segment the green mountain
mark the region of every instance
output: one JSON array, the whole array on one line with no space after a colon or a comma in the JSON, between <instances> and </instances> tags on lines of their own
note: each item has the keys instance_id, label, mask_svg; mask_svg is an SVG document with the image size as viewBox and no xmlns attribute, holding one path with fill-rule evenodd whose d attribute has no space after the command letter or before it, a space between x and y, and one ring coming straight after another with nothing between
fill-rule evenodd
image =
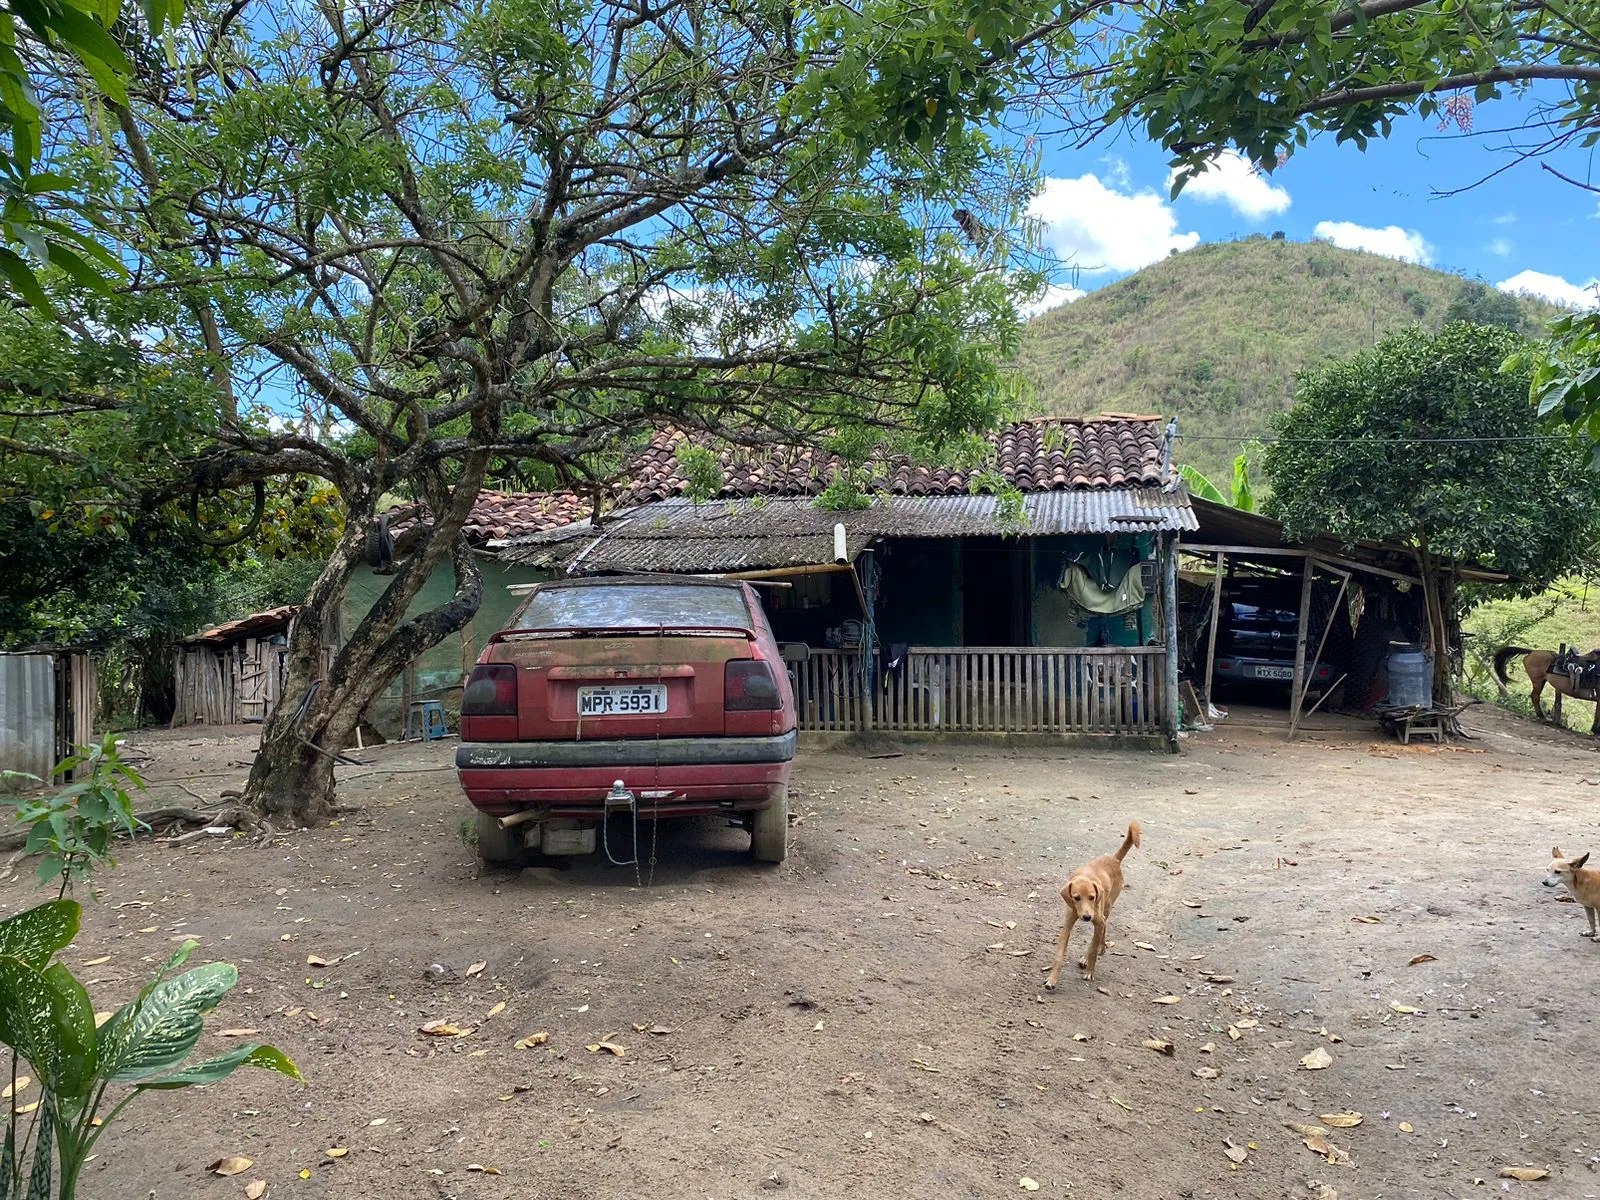
<instances>
[{"instance_id":1,"label":"green mountain","mask_svg":"<svg viewBox=\"0 0 1600 1200\"><path fill-rule=\"evenodd\" d=\"M1269 435L1271 415L1290 406L1297 372L1332 358L1354 355L1389 332L1418 324L1431 331L1454 317L1515 326L1535 337L1560 310L1544 302L1506 296L1479 281L1321 242L1301 243L1258 236L1239 242L1206 244L1169 257L1085 297L1043 314L1030 324L1018 363L1031 388L1030 408L1039 415L1081 415L1099 412L1138 412L1179 418L1178 462L1192 464L1226 489L1232 458L1254 438Z\"/></svg>"}]
</instances>

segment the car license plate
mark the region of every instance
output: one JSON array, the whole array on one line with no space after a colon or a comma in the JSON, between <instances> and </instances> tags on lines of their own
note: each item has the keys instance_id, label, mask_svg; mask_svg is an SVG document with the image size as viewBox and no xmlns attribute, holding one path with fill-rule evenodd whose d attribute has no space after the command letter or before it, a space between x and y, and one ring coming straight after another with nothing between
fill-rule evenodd
<instances>
[{"instance_id":1,"label":"car license plate","mask_svg":"<svg viewBox=\"0 0 1600 1200\"><path fill-rule=\"evenodd\" d=\"M667 709L667 688L661 684L618 686L587 686L578 688L578 713L580 717L620 715L651 715L665 713Z\"/></svg>"},{"instance_id":2,"label":"car license plate","mask_svg":"<svg viewBox=\"0 0 1600 1200\"><path fill-rule=\"evenodd\" d=\"M1254 669L1255 678L1282 680L1293 680L1293 668L1285 666L1262 666L1258 665Z\"/></svg>"}]
</instances>

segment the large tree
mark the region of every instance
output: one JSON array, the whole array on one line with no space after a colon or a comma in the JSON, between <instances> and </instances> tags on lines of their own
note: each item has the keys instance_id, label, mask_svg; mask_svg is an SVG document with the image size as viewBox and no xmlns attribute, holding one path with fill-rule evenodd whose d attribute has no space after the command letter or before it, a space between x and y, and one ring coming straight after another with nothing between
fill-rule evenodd
<instances>
[{"instance_id":1,"label":"large tree","mask_svg":"<svg viewBox=\"0 0 1600 1200\"><path fill-rule=\"evenodd\" d=\"M122 98L65 87L47 95L52 126L78 133L65 165L111 198L109 223L127 248L131 292L171 299L166 335L207 350L215 385L215 428L202 451L175 453L163 479L140 480L144 504L304 473L337 488L348 525L304 604L289 650L288 698L266 728L246 798L269 822L314 822L332 811L332 760L369 704L413 656L466 623L479 604L481 579L461 530L482 483L497 472L531 472L545 482L597 490L655 425L668 422L757 442L865 444L892 435L938 450L989 426L1007 394L998 362L1015 347L1017 271L1009 235L1030 192L1031 172L971 119L995 112L1008 79L1029 64L1016 49L1057 29L1043 5L789 3L784 0L403 0L397 3L195 6L164 48L131 18L118 31L139 72ZM399 489L426 503L433 519L323 675L317 647L367 546L381 497ZM315 430L241 415L235 398L252 386L270 403L309 410ZM441 563L453 564L456 593L438 609L407 615L423 583ZM22 432L11 450L61 462L61 451Z\"/></svg>"},{"instance_id":2,"label":"large tree","mask_svg":"<svg viewBox=\"0 0 1600 1200\"><path fill-rule=\"evenodd\" d=\"M1600 500L1584 458L1566 439L1542 433L1528 400L1529 372L1502 370L1502 363L1528 344L1507 329L1457 322L1434 337L1415 329L1391 335L1367 353L1301 375L1293 407L1279 418L1262 461L1272 488L1267 510L1282 519L1291 538L1326 532L1345 538L1397 540L1414 547L1424 584L1430 639L1435 649L1436 691L1449 694L1445 617L1452 599L1434 589L1449 560L1470 561L1505 571L1526 587L1543 586L1593 554Z\"/></svg>"}]
</instances>

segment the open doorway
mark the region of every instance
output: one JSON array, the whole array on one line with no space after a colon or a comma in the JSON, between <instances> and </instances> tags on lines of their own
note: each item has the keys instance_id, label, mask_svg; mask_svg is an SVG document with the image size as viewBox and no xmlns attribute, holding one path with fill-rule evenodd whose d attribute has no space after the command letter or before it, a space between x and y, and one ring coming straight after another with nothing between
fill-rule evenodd
<instances>
[{"instance_id":1,"label":"open doorway","mask_svg":"<svg viewBox=\"0 0 1600 1200\"><path fill-rule=\"evenodd\" d=\"M1027 544L1019 540L996 538L969 538L961 543L963 596L963 643L968 646L1026 646L1030 644L1032 591L1029 582Z\"/></svg>"}]
</instances>

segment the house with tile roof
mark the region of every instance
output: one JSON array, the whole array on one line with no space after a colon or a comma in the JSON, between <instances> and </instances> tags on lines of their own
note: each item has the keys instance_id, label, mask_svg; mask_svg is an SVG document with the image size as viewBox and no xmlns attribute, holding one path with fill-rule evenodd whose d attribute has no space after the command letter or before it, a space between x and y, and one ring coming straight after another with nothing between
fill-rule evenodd
<instances>
[{"instance_id":1,"label":"house with tile roof","mask_svg":"<svg viewBox=\"0 0 1600 1200\"><path fill-rule=\"evenodd\" d=\"M833 456L807 448L717 443L671 430L656 434L605 513L494 541L503 562L556 575L678 573L739 577L759 581L770 620L781 639L809 648L795 668L804 728L1113 733L1174 738L1177 725L1175 564L1177 535L1196 526L1193 508L1172 467L1170 427L1154 416L1020 421L995 433L982 474L885 454L853 472L855 503L839 506L830 487L848 468ZM721 481L715 497L694 496L682 451L691 445L715 452ZM997 478L1008 485L1005 495L984 488Z\"/></svg>"}]
</instances>

